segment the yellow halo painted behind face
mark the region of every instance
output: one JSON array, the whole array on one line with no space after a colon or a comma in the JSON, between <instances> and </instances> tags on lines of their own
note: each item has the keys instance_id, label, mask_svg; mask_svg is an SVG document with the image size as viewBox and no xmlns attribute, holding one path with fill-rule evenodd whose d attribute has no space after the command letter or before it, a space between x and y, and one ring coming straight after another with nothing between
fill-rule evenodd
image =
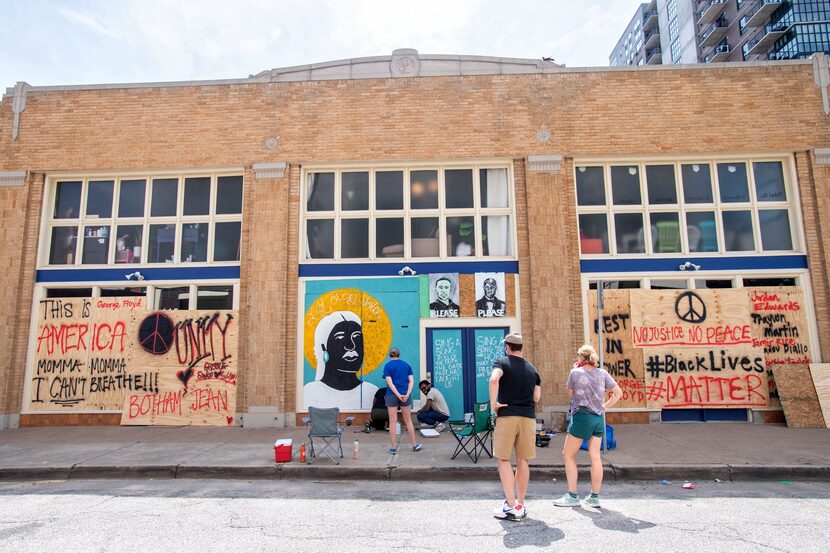
<instances>
[{"instance_id":1,"label":"yellow halo painted behind face","mask_svg":"<svg viewBox=\"0 0 830 553\"><path fill-rule=\"evenodd\" d=\"M310 306L304 315L304 357L315 371L318 366L315 350L314 336L318 323L326 316L336 311L350 311L361 317L364 346L364 356L363 365L357 376L364 376L372 372L384 361L391 345L392 335L391 323L383 306L371 295L356 289L338 289L326 293L317 298Z\"/></svg>"}]
</instances>

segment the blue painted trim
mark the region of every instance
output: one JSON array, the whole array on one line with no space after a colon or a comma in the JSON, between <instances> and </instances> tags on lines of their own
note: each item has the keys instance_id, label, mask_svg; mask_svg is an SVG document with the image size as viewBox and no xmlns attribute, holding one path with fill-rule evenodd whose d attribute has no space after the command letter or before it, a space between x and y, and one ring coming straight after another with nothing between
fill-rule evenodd
<instances>
[{"instance_id":1,"label":"blue painted trim","mask_svg":"<svg viewBox=\"0 0 830 553\"><path fill-rule=\"evenodd\" d=\"M201 267L153 268L144 266L140 267L131 265L115 269L45 269L36 271L36 283L63 282L109 282L134 283L138 281L128 281L124 276L138 270L146 281L181 280L223 279L240 279L240 266L205 266Z\"/></svg>"},{"instance_id":2,"label":"blue painted trim","mask_svg":"<svg viewBox=\"0 0 830 553\"><path fill-rule=\"evenodd\" d=\"M706 257L691 257L632 259L584 259L580 261L580 269L582 273L651 272L677 272L680 264L688 261L701 266L702 271L726 270L801 269L808 268L807 257L802 255L781 255L775 256Z\"/></svg>"},{"instance_id":3,"label":"blue painted trim","mask_svg":"<svg viewBox=\"0 0 830 553\"><path fill-rule=\"evenodd\" d=\"M406 265L420 274L425 274L443 272L451 273L470 274L481 272L501 272L511 274L518 274L518 261L472 262L427 262L421 263L402 260L398 263L311 264L300 264L299 269L299 277L347 277L370 276L399 276L398 271Z\"/></svg>"}]
</instances>

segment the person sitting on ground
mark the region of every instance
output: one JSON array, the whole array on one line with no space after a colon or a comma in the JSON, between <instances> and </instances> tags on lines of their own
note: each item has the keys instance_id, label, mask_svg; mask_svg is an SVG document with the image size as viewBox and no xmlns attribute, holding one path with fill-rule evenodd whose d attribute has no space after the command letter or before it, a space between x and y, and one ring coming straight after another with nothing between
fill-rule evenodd
<instances>
[{"instance_id":1,"label":"person sitting on ground","mask_svg":"<svg viewBox=\"0 0 830 553\"><path fill-rule=\"evenodd\" d=\"M388 413L385 401L385 396L387 392L387 387L381 387L374 395L370 418L370 427L379 430L386 430L389 420Z\"/></svg>"},{"instance_id":2,"label":"person sitting on ground","mask_svg":"<svg viewBox=\"0 0 830 553\"><path fill-rule=\"evenodd\" d=\"M422 380L419 385L420 390L426 397L425 403L420 410L416 413L418 421L422 424L432 426L439 432L445 429L444 422L448 420L449 416L449 410L446 402L441 392L431 386L429 380Z\"/></svg>"}]
</instances>

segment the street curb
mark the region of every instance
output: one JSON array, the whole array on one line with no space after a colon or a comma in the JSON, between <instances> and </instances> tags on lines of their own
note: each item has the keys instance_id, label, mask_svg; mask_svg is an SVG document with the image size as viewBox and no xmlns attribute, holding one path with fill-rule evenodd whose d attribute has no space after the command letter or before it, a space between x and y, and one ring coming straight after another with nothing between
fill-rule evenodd
<instances>
[{"instance_id":1,"label":"street curb","mask_svg":"<svg viewBox=\"0 0 830 553\"><path fill-rule=\"evenodd\" d=\"M487 481L497 479L497 468L491 465L461 466L408 466L349 467L334 465L303 465L278 464L274 465L250 466L139 465L125 466L80 465L58 467L0 467L0 481L145 478L166 479L257 479L290 480L471 481ZM726 465L722 464L702 465L625 465L614 464L605 466L606 481L715 480L740 482L759 481L819 481L830 482L830 465ZM531 480L565 480L564 466L531 466ZM586 478L589 474L589 466L579 465L579 475Z\"/></svg>"}]
</instances>

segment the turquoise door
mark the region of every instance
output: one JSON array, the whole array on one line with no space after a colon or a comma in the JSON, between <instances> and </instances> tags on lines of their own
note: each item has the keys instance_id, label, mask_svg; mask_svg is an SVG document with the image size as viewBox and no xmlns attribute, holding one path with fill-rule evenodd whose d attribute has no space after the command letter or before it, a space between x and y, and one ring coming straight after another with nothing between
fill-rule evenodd
<instances>
[{"instance_id":1,"label":"turquoise door","mask_svg":"<svg viewBox=\"0 0 830 553\"><path fill-rule=\"evenodd\" d=\"M489 401L489 378L494 360L504 355L502 340L508 331L506 327L496 328L467 328L427 329L427 370L432 376L432 383L444 396L449 407L451 420L462 420L465 413L472 412L474 403L481 403Z\"/></svg>"}]
</instances>

